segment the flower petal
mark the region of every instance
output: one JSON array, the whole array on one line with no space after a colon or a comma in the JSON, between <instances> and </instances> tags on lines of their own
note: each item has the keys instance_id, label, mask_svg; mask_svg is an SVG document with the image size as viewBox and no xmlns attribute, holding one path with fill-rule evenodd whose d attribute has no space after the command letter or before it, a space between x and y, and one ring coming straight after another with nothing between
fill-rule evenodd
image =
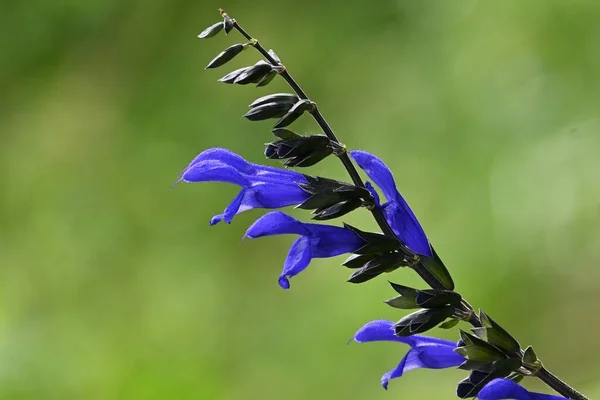
<instances>
[{"instance_id":1,"label":"flower petal","mask_svg":"<svg viewBox=\"0 0 600 400\"><path fill-rule=\"evenodd\" d=\"M231 166L215 160L205 160L195 164L184 172L181 177L182 180L189 183L206 182L223 182L235 184L244 187L250 186L250 182L237 170Z\"/></svg>"},{"instance_id":2,"label":"flower petal","mask_svg":"<svg viewBox=\"0 0 600 400\"><path fill-rule=\"evenodd\" d=\"M387 320L375 320L366 324L358 330L354 337L354 341L361 343L366 342L389 341L399 342L408 344L412 347L417 347L435 345L446 347L454 354L453 350L456 346L456 343L451 341L423 335L413 335L405 337L399 337L394 334L394 322Z\"/></svg>"},{"instance_id":3,"label":"flower petal","mask_svg":"<svg viewBox=\"0 0 600 400\"><path fill-rule=\"evenodd\" d=\"M392 174L388 167L377 157L365 151L356 150L349 153L354 160L365 172L369 177L382 191L388 201L396 200L399 194L396 188L396 185Z\"/></svg>"},{"instance_id":4,"label":"flower petal","mask_svg":"<svg viewBox=\"0 0 600 400\"><path fill-rule=\"evenodd\" d=\"M508 379L494 379L481 390L477 396L479 400L500 400L504 399L519 400L567 400L563 397L539 393L530 392L528 391L517 383Z\"/></svg>"},{"instance_id":5,"label":"flower petal","mask_svg":"<svg viewBox=\"0 0 600 400\"><path fill-rule=\"evenodd\" d=\"M391 341L409 344L413 343L412 336L403 337L399 337L394 334L394 322L386 320L376 320L368 323L361 327L356 333L353 338L356 342L360 343L382 341Z\"/></svg>"},{"instance_id":6,"label":"flower petal","mask_svg":"<svg viewBox=\"0 0 600 400\"><path fill-rule=\"evenodd\" d=\"M405 371L408 371L412 369L418 368L417 364L418 363L414 360L419 358L415 351L411 349L404 357L400 362L398 366L384 374L381 378L381 384L383 388L387 390L388 384L390 379L401 377Z\"/></svg>"},{"instance_id":7,"label":"flower petal","mask_svg":"<svg viewBox=\"0 0 600 400\"><path fill-rule=\"evenodd\" d=\"M311 252L310 239L307 237L301 237L292 244L285 261L283 270L278 281L280 286L285 289L290 289L289 279L307 268L311 260Z\"/></svg>"},{"instance_id":8,"label":"flower petal","mask_svg":"<svg viewBox=\"0 0 600 400\"><path fill-rule=\"evenodd\" d=\"M265 236L284 234L310 235L310 231L305 227L303 223L284 213L279 211L275 211L266 214L254 222L248 229L245 235L247 237L253 239Z\"/></svg>"},{"instance_id":9,"label":"flower petal","mask_svg":"<svg viewBox=\"0 0 600 400\"><path fill-rule=\"evenodd\" d=\"M398 237L415 253L428 256L432 256L432 252L427 238L419 222L407 203L398 191L392 174L388 167L377 157L367 152L361 151L353 151L349 154L365 172L374 183L379 187L386 197L387 202L381 206L388 222Z\"/></svg>"},{"instance_id":10,"label":"flower petal","mask_svg":"<svg viewBox=\"0 0 600 400\"><path fill-rule=\"evenodd\" d=\"M211 218L210 225L212 226L218 223L224 219L227 224L231 223L232 219L239 212L245 211L243 210L239 211L244 199L246 193L246 189L242 189L238 195L234 199L226 208L222 214L216 215Z\"/></svg>"}]
</instances>

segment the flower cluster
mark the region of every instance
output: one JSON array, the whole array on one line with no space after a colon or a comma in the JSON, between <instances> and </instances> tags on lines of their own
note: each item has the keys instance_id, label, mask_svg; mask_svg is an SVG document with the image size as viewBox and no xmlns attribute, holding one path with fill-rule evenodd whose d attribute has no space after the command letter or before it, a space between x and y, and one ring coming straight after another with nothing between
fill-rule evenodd
<instances>
[{"instance_id":1,"label":"flower cluster","mask_svg":"<svg viewBox=\"0 0 600 400\"><path fill-rule=\"evenodd\" d=\"M183 170L178 180L186 183L215 182L230 183L240 187L240 192L224 210L211 219L210 225L223 221L229 224L238 213L257 208L272 210L293 206L313 211L313 220L322 221L335 219L362 208L371 212L381 229L381 233L363 231L347 224L309 223L300 221L281 211L271 211L256 220L246 231L245 237L252 239L268 236L290 234L299 236L290 248L278 279L279 286L290 289L290 279L305 270L314 258L326 258L346 254L350 257L342 264L353 270L349 282L361 283L403 267L413 269L430 287L420 290L391 282L396 295L385 302L396 309L417 310L396 321L377 320L367 323L353 337L357 343L384 341L404 343L411 347L399 364L381 377L381 385L387 389L389 381L417 368L438 369L457 367L469 372L469 376L459 383L456 392L459 398L477 397L482 400L511 399L527 400L558 399L562 397L530 392L517 383L524 377L548 374L531 347L524 348L505 330L481 310L478 314L454 289L454 283L448 271L433 248L417 218L397 188L393 175L381 159L365 151L346 152L346 147L339 142L313 102L308 99L272 50L267 51L221 9L223 20L200 33L199 38L211 37L223 30L227 33L235 29L249 41L229 47L212 60L207 68L215 68L225 64L246 48L255 47L266 58L253 65L233 71L219 80L225 83L267 85L275 76L281 75L296 93L280 93L263 96L252 103L245 117L253 122L277 118L273 132L278 139L267 144L264 155L270 159L285 160L285 167L309 167L334 154L340 159L352 179L351 183L253 163L226 149L216 148L203 151ZM462 329L457 343L420 334L437 327L450 328L462 321L473 325L469 333ZM306 113L312 114L322 130L322 134L304 136L285 128ZM354 164L362 170L370 181L363 182Z\"/></svg>"}]
</instances>

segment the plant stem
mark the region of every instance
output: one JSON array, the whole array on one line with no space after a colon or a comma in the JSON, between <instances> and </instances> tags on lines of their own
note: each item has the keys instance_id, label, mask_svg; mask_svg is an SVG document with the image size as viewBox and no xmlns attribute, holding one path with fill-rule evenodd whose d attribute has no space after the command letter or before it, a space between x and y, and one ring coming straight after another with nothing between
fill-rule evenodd
<instances>
[{"instance_id":1,"label":"plant stem","mask_svg":"<svg viewBox=\"0 0 600 400\"><path fill-rule=\"evenodd\" d=\"M535 375L550 387L565 397L574 400L588 400L586 397L551 373L543 367ZM258 41L250 35L234 20L234 28L250 42L261 54L267 61L273 65L281 65ZM346 152L338 156L351 178L355 186L365 188L365 185L352 161ZM316 106L311 113L316 122L330 140L337 143L341 143L324 117ZM412 267L426 283L434 289L447 289L433 275L418 262ZM370 210L377 223L384 234L396 238L398 238L378 207ZM286 69L280 74L283 78L300 98L308 100L309 98L306 94ZM461 304L462 310L471 313L468 322L475 327L481 327L482 323L471 305L465 299ZM402 243L402 248L405 254L413 257L416 262L419 256Z\"/></svg>"},{"instance_id":2,"label":"plant stem","mask_svg":"<svg viewBox=\"0 0 600 400\"><path fill-rule=\"evenodd\" d=\"M535 375L547 385L563 396L570 399L575 400L588 400L588 398L561 380L556 376L549 371L543 366Z\"/></svg>"}]
</instances>

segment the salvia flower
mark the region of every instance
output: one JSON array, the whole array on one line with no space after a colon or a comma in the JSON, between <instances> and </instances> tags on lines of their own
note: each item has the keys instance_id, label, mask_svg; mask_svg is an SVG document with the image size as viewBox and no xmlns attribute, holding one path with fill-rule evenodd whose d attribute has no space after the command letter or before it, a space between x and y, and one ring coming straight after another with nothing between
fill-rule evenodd
<instances>
[{"instance_id":1,"label":"salvia flower","mask_svg":"<svg viewBox=\"0 0 600 400\"><path fill-rule=\"evenodd\" d=\"M365 242L351 229L328 225L305 223L301 222L282 212L277 211L268 213L257 220L248 229L245 236L252 239L267 236L286 234L295 234L301 236L292 245L284 263L284 267L279 279L279 285L286 290L290 287L289 279L306 269L313 258L326 258L352 252L364 246Z\"/></svg>"},{"instance_id":2,"label":"salvia flower","mask_svg":"<svg viewBox=\"0 0 600 400\"><path fill-rule=\"evenodd\" d=\"M403 373L417 368L440 369L454 367L461 365L465 360L462 356L457 354L452 350L457 346L454 342L427 336L419 335L415 335L403 337L399 337L394 334L394 322L385 320L377 320L368 323L358 330L354 337L354 341L361 343L367 342L388 341L399 342L407 344L412 348L409 351L395 368L381 376L381 384L386 390L390 379L401 377Z\"/></svg>"},{"instance_id":3,"label":"salvia flower","mask_svg":"<svg viewBox=\"0 0 600 400\"><path fill-rule=\"evenodd\" d=\"M211 220L211 226L223 220L230 224L234 216L241 212L256 208L272 209L301 204L311 196L297 184L309 184L304 175L293 171L280 169L249 162L240 156L226 149L214 148L200 153L184 170L179 179L189 183L202 182L223 182L235 184L243 188L240 192L221 214L214 216Z\"/></svg>"},{"instance_id":4,"label":"salvia flower","mask_svg":"<svg viewBox=\"0 0 600 400\"><path fill-rule=\"evenodd\" d=\"M368 176L381 190L387 199L386 203L379 205L384 213L388 222L398 237L414 252L420 255L432 257L432 251L428 240L419 222L407 203L398 191L392 174L388 167L377 157L365 151L353 151L349 153L354 160L365 172Z\"/></svg>"},{"instance_id":5,"label":"salvia flower","mask_svg":"<svg viewBox=\"0 0 600 400\"><path fill-rule=\"evenodd\" d=\"M479 392L478 397L479 400L502 400L506 399L517 400L567 400L566 398L554 395L530 392L515 382L509 379L495 379L489 383Z\"/></svg>"}]
</instances>

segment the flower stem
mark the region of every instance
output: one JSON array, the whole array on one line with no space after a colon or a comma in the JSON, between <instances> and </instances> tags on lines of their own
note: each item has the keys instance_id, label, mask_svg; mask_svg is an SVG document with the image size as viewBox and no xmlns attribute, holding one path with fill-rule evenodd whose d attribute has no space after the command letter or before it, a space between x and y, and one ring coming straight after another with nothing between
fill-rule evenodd
<instances>
[{"instance_id":1,"label":"flower stem","mask_svg":"<svg viewBox=\"0 0 600 400\"><path fill-rule=\"evenodd\" d=\"M570 399L575 400L588 400L588 398L579 392L575 389L564 382L544 367L543 367L537 372L536 376L541 380L547 385L563 396Z\"/></svg>"},{"instance_id":2,"label":"flower stem","mask_svg":"<svg viewBox=\"0 0 600 400\"><path fill-rule=\"evenodd\" d=\"M536 376L550 387L565 397L574 400L588 400L586 397L551 373L543 367L537 372ZM413 258L415 262L413 268L426 283L434 289L443 290L447 288L418 262L419 256L402 243L403 253ZM251 43L269 63L276 66L280 64L262 45L238 24L235 19L233 27ZM356 187L366 188L364 183L352 161L345 151L338 156ZM316 105L311 113L317 123L330 140L340 144L339 140ZM373 207L370 211L383 233L388 236L397 237L381 210ZM285 68L280 74L283 78L301 99L310 99ZM461 308L470 315L468 322L475 327L482 327L481 321L470 304L465 299L461 304Z\"/></svg>"}]
</instances>

